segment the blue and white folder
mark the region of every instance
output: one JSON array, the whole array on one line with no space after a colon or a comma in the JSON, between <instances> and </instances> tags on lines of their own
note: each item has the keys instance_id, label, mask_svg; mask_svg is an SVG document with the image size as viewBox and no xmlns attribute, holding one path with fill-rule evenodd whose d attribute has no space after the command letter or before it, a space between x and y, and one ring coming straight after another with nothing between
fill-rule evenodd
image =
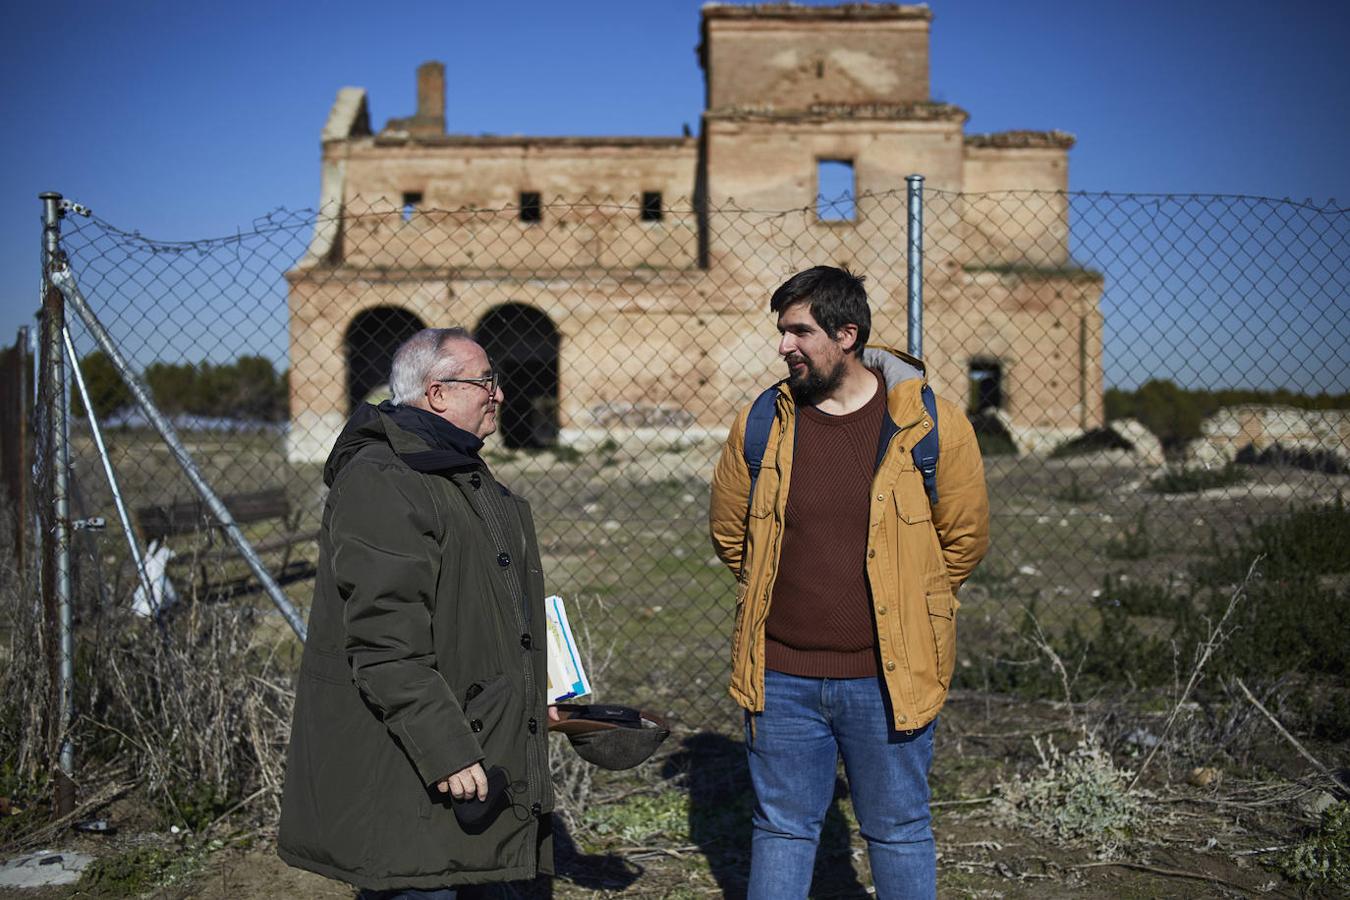
<instances>
[{"instance_id":1,"label":"blue and white folder","mask_svg":"<svg viewBox=\"0 0 1350 900\"><path fill-rule=\"evenodd\" d=\"M548 695L550 704L568 700L591 693L591 689L568 619L561 596L553 595L545 599L547 634Z\"/></svg>"}]
</instances>

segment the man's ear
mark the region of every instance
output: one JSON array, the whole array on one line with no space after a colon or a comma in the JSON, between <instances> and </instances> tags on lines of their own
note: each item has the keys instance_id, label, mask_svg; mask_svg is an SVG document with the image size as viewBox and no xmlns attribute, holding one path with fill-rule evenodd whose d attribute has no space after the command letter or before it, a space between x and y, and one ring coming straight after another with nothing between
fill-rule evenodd
<instances>
[{"instance_id":1,"label":"man's ear","mask_svg":"<svg viewBox=\"0 0 1350 900\"><path fill-rule=\"evenodd\" d=\"M848 323L839 328L835 335L835 341L845 353L850 352L856 344L858 337L858 326L853 323Z\"/></svg>"},{"instance_id":2,"label":"man's ear","mask_svg":"<svg viewBox=\"0 0 1350 900\"><path fill-rule=\"evenodd\" d=\"M424 394L424 401L428 410L439 415L449 407L446 401L445 388L440 382L433 381Z\"/></svg>"}]
</instances>

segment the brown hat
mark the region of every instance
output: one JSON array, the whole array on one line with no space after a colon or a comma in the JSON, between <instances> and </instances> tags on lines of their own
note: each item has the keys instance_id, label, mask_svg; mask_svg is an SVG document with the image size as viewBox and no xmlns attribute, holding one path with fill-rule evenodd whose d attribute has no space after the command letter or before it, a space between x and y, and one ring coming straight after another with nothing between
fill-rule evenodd
<instances>
[{"instance_id":1,"label":"brown hat","mask_svg":"<svg viewBox=\"0 0 1350 900\"><path fill-rule=\"evenodd\" d=\"M550 730L565 734L575 751L585 760L603 768L614 770L629 769L645 761L669 735L669 726L663 718L653 713L632 707L610 704L557 704L560 721L550 723Z\"/></svg>"}]
</instances>

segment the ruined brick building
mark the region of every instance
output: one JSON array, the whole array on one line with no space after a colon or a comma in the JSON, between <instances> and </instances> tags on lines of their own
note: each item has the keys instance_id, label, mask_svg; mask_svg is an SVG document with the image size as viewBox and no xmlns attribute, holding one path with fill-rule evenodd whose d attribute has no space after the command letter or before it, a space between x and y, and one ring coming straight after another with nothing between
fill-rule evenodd
<instances>
[{"instance_id":1,"label":"ruined brick building","mask_svg":"<svg viewBox=\"0 0 1350 900\"><path fill-rule=\"evenodd\" d=\"M927 178L925 352L937 390L997 413L1021 437L1050 441L1102 422L1101 277L1074 268L1068 254L1068 199L1052 192L1018 204L989 199L988 192L1067 190L1067 153L1074 139L1058 131L965 135L966 112L929 98L929 8L886 4L827 7L705 5L699 51L707 98L698 134L669 137L476 137L446 131L444 67L432 62L418 68L417 113L371 131L364 89L342 88L322 134L322 215L307 256L290 272L292 459L321 459L352 407L381 386L394 346L422 325L464 324L486 345L504 379L503 440L514 446L661 432L679 438L718 433L753 392L782 376L767 294L791 272L816 263L846 263L867 276L875 317L872 340L905 347L905 175L918 172ZM818 204L827 173L841 174L852 200L840 207Z\"/></svg>"}]
</instances>

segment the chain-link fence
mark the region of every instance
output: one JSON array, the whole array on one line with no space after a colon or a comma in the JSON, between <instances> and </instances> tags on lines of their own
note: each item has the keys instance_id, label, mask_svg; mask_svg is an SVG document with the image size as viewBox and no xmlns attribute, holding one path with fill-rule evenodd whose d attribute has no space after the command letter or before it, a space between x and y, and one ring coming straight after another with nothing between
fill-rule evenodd
<instances>
[{"instance_id":1,"label":"chain-link fence","mask_svg":"<svg viewBox=\"0 0 1350 900\"><path fill-rule=\"evenodd\" d=\"M792 273L817 263L844 264L867 277L875 343L906 347L906 193L865 194L838 207L769 212L643 199L545 203L535 196L512 208L444 210L349 200L341 210L269 213L227 238L185 242L156 241L98 219L66 219L62 243L83 293L293 600L307 607L315 563L324 455L354 405L383 396L392 351L418 327L464 325L493 358L507 398L485 456L499 478L533 503L550 590L565 596L592 652L592 675L604 698L662 706L686 727L728 728L733 710L726 699L733 578L714 557L705 534L709 476L735 412L782 375L768 293ZM998 686L1001 668L1021 664L1010 640L1029 610L1050 630L1094 621L1103 609L1138 602L1138 584L1176 593L1193 566L1254 520L1345 494L1350 453L1350 212L1267 199L1051 193L927 194L924 205L924 354L935 390L969 409L984 447L993 508L991 555L964 590L957 687ZM77 351L140 541L157 543L149 561L166 569L178 597L267 605L105 358L76 322ZM111 498L87 425L71 417L74 516L111 515ZM137 577L113 525L96 540L106 603L132 604ZM275 641L290 640L278 617Z\"/></svg>"}]
</instances>

